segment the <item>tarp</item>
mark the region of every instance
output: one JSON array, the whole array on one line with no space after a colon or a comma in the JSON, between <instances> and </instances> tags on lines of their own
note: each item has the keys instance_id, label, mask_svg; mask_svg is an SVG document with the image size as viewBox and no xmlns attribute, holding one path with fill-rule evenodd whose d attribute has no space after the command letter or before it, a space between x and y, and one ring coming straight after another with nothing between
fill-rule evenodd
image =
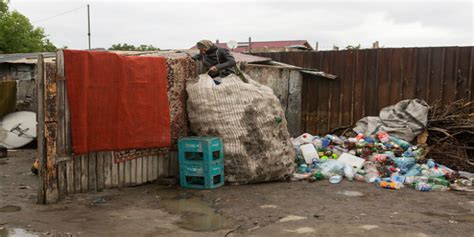
<instances>
[{"instance_id":1,"label":"tarp","mask_svg":"<svg viewBox=\"0 0 474 237\"><path fill-rule=\"evenodd\" d=\"M353 130L358 133L362 133L366 135L373 134L380 130L408 141L412 141L417 135L423 132L428 122L428 116L429 106L425 101L418 99L414 99L410 100L403 100L394 105L389 106L382 109L379 114L379 117L370 116L360 119Z\"/></svg>"},{"instance_id":2,"label":"tarp","mask_svg":"<svg viewBox=\"0 0 474 237\"><path fill-rule=\"evenodd\" d=\"M16 96L17 90L16 81L1 81L0 84L0 118L6 115L15 111L16 109Z\"/></svg>"},{"instance_id":3,"label":"tarp","mask_svg":"<svg viewBox=\"0 0 474 237\"><path fill-rule=\"evenodd\" d=\"M136 148L150 148L169 147L171 142L170 127L170 117L167 93L167 78L166 59L157 57L121 56L113 53L71 50L64 50L65 75L66 79L71 126L73 151L77 154L95 151L101 151L120 150Z\"/></svg>"}]
</instances>

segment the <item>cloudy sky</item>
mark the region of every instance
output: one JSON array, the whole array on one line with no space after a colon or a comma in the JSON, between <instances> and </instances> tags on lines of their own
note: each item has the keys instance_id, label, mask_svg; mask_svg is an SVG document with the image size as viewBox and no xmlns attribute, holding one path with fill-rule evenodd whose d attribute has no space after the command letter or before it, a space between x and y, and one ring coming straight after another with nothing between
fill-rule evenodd
<instances>
[{"instance_id":1,"label":"cloudy sky","mask_svg":"<svg viewBox=\"0 0 474 237\"><path fill-rule=\"evenodd\" d=\"M141 44L150 44L163 49L178 48L188 48L201 39L219 39L222 43L230 40L247 41L250 35L253 41L284 40L307 39L313 47L317 40L321 49L328 49L335 45L342 47L359 44L363 47L370 47L373 41L379 40L381 46L389 47L474 45L473 18L474 7L472 1L464 1L448 0L444 1L414 0L342 1L338 0L326 1L218 1L189 1L183 2L165 1L35 1L10 0L10 8L15 9L28 17L34 25L43 27L55 45L78 49L87 48L87 18L86 5L90 3L92 44L92 48L106 48L116 43Z\"/></svg>"}]
</instances>

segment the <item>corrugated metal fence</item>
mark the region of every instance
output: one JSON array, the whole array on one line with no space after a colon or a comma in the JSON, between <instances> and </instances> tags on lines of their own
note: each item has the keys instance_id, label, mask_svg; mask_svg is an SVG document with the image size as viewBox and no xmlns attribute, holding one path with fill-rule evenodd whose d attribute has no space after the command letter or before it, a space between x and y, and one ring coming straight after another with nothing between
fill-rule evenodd
<instances>
[{"instance_id":1,"label":"corrugated metal fence","mask_svg":"<svg viewBox=\"0 0 474 237\"><path fill-rule=\"evenodd\" d=\"M439 101L443 104L448 104L459 99L474 100L473 63L474 47L467 47L398 48L305 52L254 53L260 56L269 57L274 60L306 68L318 69L337 76L335 80L326 79L305 75L303 84L302 125L305 131L315 134L323 134L336 128L351 125L364 116L378 115L380 109L404 99L418 98L426 100L430 104Z\"/></svg>"}]
</instances>

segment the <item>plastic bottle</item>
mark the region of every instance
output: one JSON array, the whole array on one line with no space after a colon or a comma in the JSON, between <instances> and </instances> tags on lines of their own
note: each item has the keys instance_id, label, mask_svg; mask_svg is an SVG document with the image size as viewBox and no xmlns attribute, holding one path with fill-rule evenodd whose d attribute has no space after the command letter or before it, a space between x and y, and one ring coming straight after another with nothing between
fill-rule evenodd
<instances>
[{"instance_id":1,"label":"plastic bottle","mask_svg":"<svg viewBox=\"0 0 474 237\"><path fill-rule=\"evenodd\" d=\"M402 187L402 183L394 181L389 182L385 181L381 181L379 184L380 187L391 189L397 189L397 190L401 188Z\"/></svg>"},{"instance_id":2,"label":"plastic bottle","mask_svg":"<svg viewBox=\"0 0 474 237\"><path fill-rule=\"evenodd\" d=\"M340 175L333 175L329 178L329 182L333 184L336 184L341 182L342 180L342 176Z\"/></svg>"},{"instance_id":3,"label":"plastic bottle","mask_svg":"<svg viewBox=\"0 0 474 237\"><path fill-rule=\"evenodd\" d=\"M357 140L361 140L364 139L365 135L364 137L364 134L360 133L355 137Z\"/></svg>"},{"instance_id":4,"label":"plastic bottle","mask_svg":"<svg viewBox=\"0 0 474 237\"><path fill-rule=\"evenodd\" d=\"M421 166L418 164L413 165L406 173L405 176L417 176L421 174Z\"/></svg>"},{"instance_id":5,"label":"plastic bottle","mask_svg":"<svg viewBox=\"0 0 474 237\"><path fill-rule=\"evenodd\" d=\"M435 184L434 186L433 184L431 190L434 191L448 191L449 189L449 188L443 185Z\"/></svg>"},{"instance_id":6,"label":"plastic bottle","mask_svg":"<svg viewBox=\"0 0 474 237\"><path fill-rule=\"evenodd\" d=\"M411 145L410 143L404 140L399 138L396 136L390 135L389 137L391 141L398 145L405 150L406 149L408 149Z\"/></svg>"},{"instance_id":7,"label":"plastic bottle","mask_svg":"<svg viewBox=\"0 0 474 237\"><path fill-rule=\"evenodd\" d=\"M376 182L380 175L374 163L369 161L368 161L364 163L364 169L366 173L364 178L366 182L371 183Z\"/></svg>"},{"instance_id":8,"label":"plastic bottle","mask_svg":"<svg viewBox=\"0 0 474 237\"><path fill-rule=\"evenodd\" d=\"M315 137L308 133L304 133L298 137L294 139L293 140L293 144L296 145L300 145L304 144L311 143L314 138Z\"/></svg>"},{"instance_id":9,"label":"plastic bottle","mask_svg":"<svg viewBox=\"0 0 474 237\"><path fill-rule=\"evenodd\" d=\"M354 169L349 165L346 164L343 170L344 172L344 176L350 181L352 181L354 179L355 173Z\"/></svg>"},{"instance_id":10,"label":"plastic bottle","mask_svg":"<svg viewBox=\"0 0 474 237\"><path fill-rule=\"evenodd\" d=\"M436 164L433 159L428 159L427 163L425 164L427 164L429 168L434 168Z\"/></svg>"},{"instance_id":11,"label":"plastic bottle","mask_svg":"<svg viewBox=\"0 0 474 237\"><path fill-rule=\"evenodd\" d=\"M343 140L337 136L331 134L327 134L329 135L326 135L326 138L330 139L334 144L339 144L337 145L343 144Z\"/></svg>"},{"instance_id":12,"label":"plastic bottle","mask_svg":"<svg viewBox=\"0 0 474 237\"><path fill-rule=\"evenodd\" d=\"M390 141L390 139L389 134L383 131L379 131L377 134L378 139L383 143L386 143Z\"/></svg>"},{"instance_id":13,"label":"plastic bottle","mask_svg":"<svg viewBox=\"0 0 474 237\"><path fill-rule=\"evenodd\" d=\"M315 138L312 142L312 143L315 147L317 149L321 149L322 147L322 139L320 138Z\"/></svg>"},{"instance_id":14,"label":"plastic bottle","mask_svg":"<svg viewBox=\"0 0 474 237\"><path fill-rule=\"evenodd\" d=\"M451 183L447 180L441 177L428 177L428 182L431 183L438 185L447 186L451 185L449 184Z\"/></svg>"},{"instance_id":15,"label":"plastic bottle","mask_svg":"<svg viewBox=\"0 0 474 237\"><path fill-rule=\"evenodd\" d=\"M432 185L431 185L427 183L421 182L417 182L415 185L415 189L419 191L430 191L432 189Z\"/></svg>"},{"instance_id":16,"label":"plastic bottle","mask_svg":"<svg viewBox=\"0 0 474 237\"><path fill-rule=\"evenodd\" d=\"M314 176L315 180L323 180L324 178L324 176L321 171L316 171L318 172L314 173L313 178Z\"/></svg>"}]
</instances>

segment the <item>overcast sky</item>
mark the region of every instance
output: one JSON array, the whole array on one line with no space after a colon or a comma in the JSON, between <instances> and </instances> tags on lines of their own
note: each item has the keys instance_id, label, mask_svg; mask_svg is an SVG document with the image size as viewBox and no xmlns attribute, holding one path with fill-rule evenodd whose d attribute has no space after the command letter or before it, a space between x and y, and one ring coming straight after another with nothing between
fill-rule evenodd
<instances>
[{"instance_id":1,"label":"overcast sky","mask_svg":"<svg viewBox=\"0 0 474 237\"><path fill-rule=\"evenodd\" d=\"M437 46L474 45L473 18L473 1L445 1L401 0L391 1L387 0L369 1L308 1L304 2L288 1L207 1L203 2L193 1L182 2L158 1L31 1L11 0L10 8L15 9L28 17L34 25L43 27L55 45L78 49L87 49L87 19L86 4L90 4L92 44L92 48L107 48L116 43L141 44L150 44L163 49L178 48L188 48L201 39L219 40L226 43L230 40L247 41L250 35L253 41L284 40L308 40L313 47L317 40L321 49L328 49L335 45L342 47L360 44L364 47L369 47L377 39L383 47Z\"/></svg>"}]
</instances>

